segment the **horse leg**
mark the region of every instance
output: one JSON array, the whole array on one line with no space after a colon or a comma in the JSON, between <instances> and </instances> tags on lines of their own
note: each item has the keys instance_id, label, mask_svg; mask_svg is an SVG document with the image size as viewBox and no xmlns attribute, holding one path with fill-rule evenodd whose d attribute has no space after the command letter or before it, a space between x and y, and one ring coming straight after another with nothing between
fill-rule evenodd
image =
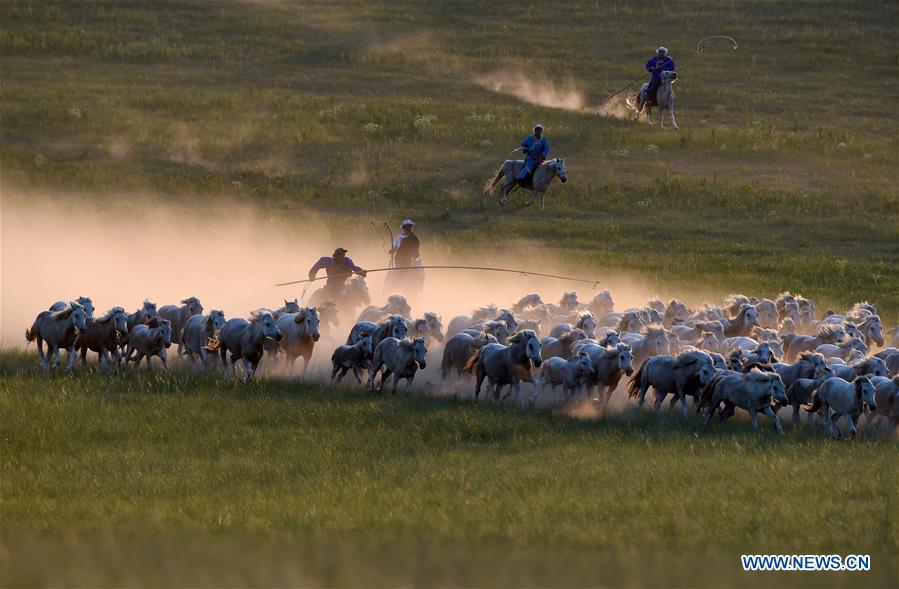
<instances>
[{"instance_id":1,"label":"horse leg","mask_svg":"<svg viewBox=\"0 0 899 589\"><path fill-rule=\"evenodd\" d=\"M225 382L228 382L229 378L229 368L227 360L227 351L225 347L220 347L219 352L219 357L220 355L223 370L223 374Z\"/></svg>"},{"instance_id":2,"label":"horse leg","mask_svg":"<svg viewBox=\"0 0 899 589\"><path fill-rule=\"evenodd\" d=\"M379 392L383 390L384 385L387 380L393 373L391 369L385 366L381 373L381 377L378 388ZM398 376L394 381L392 393L395 394L396 392L396 386L398 382Z\"/></svg>"},{"instance_id":3,"label":"horse leg","mask_svg":"<svg viewBox=\"0 0 899 589\"><path fill-rule=\"evenodd\" d=\"M642 406L645 400L645 396L648 391L649 385L641 383L638 396L637 405L638 408Z\"/></svg>"},{"instance_id":4,"label":"horse leg","mask_svg":"<svg viewBox=\"0 0 899 589\"><path fill-rule=\"evenodd\" d=\"M545 191L541 191L540 194L540 207L542 211L545 207Z\"/></svg>"},{"instance_id":5,"label":"horse leg","mask_svg":"<svg viewBox=\"0 0 899 589\"><path fill-rule=\"evenodd\" d=\"M244 375L243 382L246 383L252 378L254 372L254 368L251 362L246 358L241 358L242 363L244 370Z\"/></svg>"},{"instance_id":6,"label":"horse leg","mask_svg":"<svg viewBox=\"0 0 899 589\"><path fill-rule=\"evenodd\" d=\"M772 421L776 430L780 435L784 435L784 431L781 425L777 415L770 405L767 405L764 410L764 412Z\"/></svg>"},{"instance_id":7,"label":"horse leg","mask_svg":"<svg viewBox=\"0 0 899 589\"><path fill-rule=\"evenodd\" d=\"M411 395L412 386L414 377L414 375L406 378L405 395L407 397Z\"/></svg>"},{"instance_id":8,"label":"horse leg","mask_svg":"<svg viewBox=\"0 0 899 589\"><path fill-rule=\"evenodd\" d=\"M657 413L661 411L661 406L667 394L662 392L658 390L655 390L655 399L654 408Z\"/></svg>"},{"instance_id":9,"label":"horse leg","mask_svg":"<svg viewBox=\"0 0 899 589\"><path fill-rule=\"evenodd\" d=\"M678 391L678 398L682 405L682 411L684 418L688 417L688 413L689 411L685 393L681 390L682 391Z\"/></svg>"},{"instance_id":10,"label":"horse leg","mask_svg":"<svg viewBox=\"0 0 899 589\"><path fill-rule=\"evenodd\" d=\"M749 411L751 423L754 430L758 429L757 409L753 408L749 410Z\"/></svg>"},{"instance_id":11,"label":"horse leg","mask_svg":"<svg viewBox=\"0 0 899 589\"><path fill-rule=\"evenodd\" d=\"M308 356L304 356L304 363L301 378L302 381L305 381L308 372L310 357Z\"/></svg>"},{"instance_id":12,"label":"horse leg","mask_svg":"<svg viewBox=\"0 0 899 589\"><path fill-rule=\"evenodd\" d=\"M512 382L511 387L512 391L514 391L516 405L520 406L522 401L521 396L522 398L520 382L516 380Z\"/></svg>"},{"instance_id":13,"label":"horse leg","mask_svg":"<svg viewBox=\"0 0 899 589\"><path fill-rule=\"evenodd\" d=\"M842 414L838 412L834 412L831 417L831 422L836 433L836 437L842 438L842 432L839 426L839 420Z\"/></svg>"},{"instance_id":14,"label":"horse leg","mask_svg":"<svg viewBox=\"0 0 899 589\"><path fill-rule=\"evenodd\" d=\"M483 382L486 376L485 372L479 368L477 372L476 381L476 385L474 393L475 399L476 400L478 399Z\"/></svg>"},{"instance_id":15,"label":"horse leg","mask_svg":"<svg viewBox=\"0 0 899 589\"><path fill-rule=\"evenodd\" d=\"M523 206L527 207L532 205L535 204L537 196L536 191L537 193L536 189L532 189L531 193L532 191L531 199L525 203L524 204Z\"/></svg>"},{"instance_id":16,"label":"horse leg","mask_svg":"<svg viewBox=\"0 0 899 589\"><path fill-rule=\"evenodd\" d=\"M158 356L162 363L164 372L165 371L167 371L167 355L165 350L164 348L159 352Z\"/></svg>"},{"instance_id":17,"label":"horse leg","mask_svg":"<svg viewBox=\"0 0 899 589\"><path fill-rule=\"evenodd\" d=\"M851 415L847 413L845 416L845 419L849 427L851 437L854 438L857 436L857 428L855 423Z\"/></svg>"},{"instance_id":18,"label":"horse leg","mask_svg":"<svg viewBox=\"0 0 899 589\"><path fill-rule=\"evenodd\" d=\"M37 338L37 345L39 360L42 368L45 374L49 373L49 358L45 356L43 349L43 340L39 335ZM48 344L48 357L49 355L49 342Z\"/></svg>"}]
</instances>

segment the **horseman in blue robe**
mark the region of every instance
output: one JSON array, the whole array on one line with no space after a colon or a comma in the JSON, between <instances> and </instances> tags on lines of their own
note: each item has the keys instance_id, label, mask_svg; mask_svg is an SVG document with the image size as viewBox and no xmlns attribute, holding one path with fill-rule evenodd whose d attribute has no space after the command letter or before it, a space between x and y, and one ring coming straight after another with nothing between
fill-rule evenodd
<instances>
[{"instance_id":1,"label":"horseman in blue robe","mask_svg":"<svg viewBox=\"0 0 899 589\"><path fill-rule=\"evenodd\" d=\"M663 71L675 71L676 67L675 60L668 55L668 49L661 45L657 50L657 54L646 62L646 70L651 73L650 81L644 88L643 92L645 99L652 104L656 104L656 94L661 84L661 75Z\"/></svg>"},{"instance_id":2,"label":"horseman in blue robe","mask_svg":"<svg viewBox=\"0 0 899 589\"><path fill-rule=\"evenodd\" d=\"M543 126L539 123L534 126L533 133L521 142L520 148L526 159L520 172L514 180L510 189L516 184L520 186L528 176L533 174L536 169L543 163L550 153L550 148L547 140L543 135Z\"/></svg>"}]
</instances>

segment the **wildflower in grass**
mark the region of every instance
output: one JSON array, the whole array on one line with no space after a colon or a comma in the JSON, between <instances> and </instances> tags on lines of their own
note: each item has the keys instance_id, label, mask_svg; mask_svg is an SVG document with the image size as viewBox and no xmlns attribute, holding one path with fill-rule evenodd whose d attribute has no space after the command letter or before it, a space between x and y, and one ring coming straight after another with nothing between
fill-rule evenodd
<instances>
[{"instance_id":1,"label":"wildflower in grass","mask_svg":"<svg viewBox=\"0 0 899 589\"><path fill-rule=\"evenodd\" d=\"M382 130L384 128L380 125L372 122L365 124L362 128L364 132L371 133L376 133Z\"/></svg>"},{"instance_id":2,"label":"wildflower in grass","mask_svg":"<svg viewBox=\"0 0 899 589\"><path fill-rule=\"evenodd\" d=\"M418 129L427 128L431 127L439 118L435 115L423 115L415 118L413 123L414 127Z\"/></svg>"}]
</instances>

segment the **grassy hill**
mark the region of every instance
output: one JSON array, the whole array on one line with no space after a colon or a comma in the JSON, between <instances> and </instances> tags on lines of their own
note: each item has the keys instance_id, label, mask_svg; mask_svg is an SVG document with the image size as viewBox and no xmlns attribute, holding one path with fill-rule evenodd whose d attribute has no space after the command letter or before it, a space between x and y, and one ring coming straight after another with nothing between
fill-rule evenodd
<instances>
[{"instance_id":1,"label":"grassy hill","mask_svg":"<svg viewBox=\"0 0 899 589\"><path fill-rule=\"evenodd\" d=\"M334 215L334 225L348 228L372 218L415 216L428 238L471 251L519 235L566 254L573 265L628 270L668 286L713 285L723 293L739 290L770 296L784 289L798 290L838 307L861 299L878 301L889 322L899 311L899 198L896 191L897 124L882 99L897 94L896 16L893 3L701 3L577 2L562 6L517 7L502 3L439 2L8 2L1 4L3 79L0 95L3 186L8 190L65 189L99 200L149 192L197 206L223 195L250 199L290 220L311 208ZM536 119L545 124L555 154L566 158L572 182L551 188L548 210L501 210L479 190L506 153L519 142ZM667 132L594 113L603 97L640 73L643 62L662 41L682 60L678 97L681 131ZM712 40L702 56L693 55L699 38L728 33L741 43L737 52ZM514 93L530 96L542 105L520 100Z\"/></svg>"}]
</instances>

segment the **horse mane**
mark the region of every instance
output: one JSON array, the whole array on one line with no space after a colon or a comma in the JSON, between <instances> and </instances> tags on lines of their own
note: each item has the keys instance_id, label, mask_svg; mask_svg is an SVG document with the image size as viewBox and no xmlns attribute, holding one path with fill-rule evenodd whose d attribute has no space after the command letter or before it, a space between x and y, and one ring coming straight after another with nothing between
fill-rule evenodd
<instances>
[{"instance_id":1,"label":"horse mane","mask_svg":"<svg viewBox=\"0 0 899 589\"><path fill-rule=\"evenodd\" d=\"M531 338L537 339L536 333L532 330L525 329L517 332L508 338L508 342L513 343L518 343L524 341L526 341Z\"/></svg>"},{"instance_id":2,"label":"horse mane","mask_svg":"<svg viewBox=\"0 0 899 589\"><path fill-rule=\"evenodd\" d=\"M204 331L210 330L213 326L214 316L218 313L224 314L221 310L212 309L204 318L202 325Z\"/></svg>"},{"instance_id":3,"label":"horse mane","mask_svg":"<svg viewBox=\"0 0 899 589\"><path fill-rule=\"evenodd\" d=\"M675 357L672 366L673 369L684 367L690 365L701 363L710 358L705 352L699 351L690 351L688 352L684 352Z\"/></svg>"},{"instance_id":4,"label":"horse mane","mask_svg":"<svg viewBox=\"0 0 899 589\"><path fill-rule=\"evenodd\" d=\"M819 353L809 351L805 351L800 353L799 361L813 362L819 358L823 363L825 357Z\"/></svg>"},{"instance_id":5,"label":"horse mane","mask_svg":"<svg viewBox=\"0 0 899 589\"><path fill-rule=\"evenodd\" d=\"M583 339L587 339L586 333L580 328L576 328L562 335L558 340L560 342L566 343L566 344L574 341L578 341Z\"/></svg>"},{"instance_id":6,"label":"horse mane","mask_svg":"<svg viewBox=\"0 0 899 589\"><path fill-rule=\"evenodd\" d=\"M153 317L149 319L145 325L149 328L156 328L160 326L160 319L157 315L157 317Z\"/></svg>"},{"instance_id":7,"label":"horse mane","mask_svg":"<svg viewBox=\"0 0 899 589\"><path fill-rule=\"evenodd\" d=\"M855 364L851 365L852 368L867 371L871 369L873 365L883 364L883 360L879 358L871 356Z\"/></svg>"},{"instance_id":8,"label":"horse mane","mask_svg":"<svg viewBox=\"0 0 899 589\"><path fill-rule=\"evenodd\" d=\"M663 337L667 339L667 332L663 325L652 324L644 327L641 332L646 338L653 337Z\"/></svg>"},{"instance_id":9,"label":"horse mane","mask_svg":"<svg viewBox=\"0 0 899 589\"><path fill-rule=\"evenodd\" d=\"M760 326L755 326L752 333L758 337L764 338L765 342L779 339L776 331L764 328Z\"/></svg>"},{"instance_id":10,"label":"horse mane","mask_svg":"<svg viewBox=\"0 0 899 589\"><path fill-rule=\"evenodd\" d=\"M624 342L620 342L613 347L609 347L603 348L602 352L603 356L607 358L617 354L622 351L626 350L631 351L630 345Z\"/></svg>"},{"instance_id":11,"label":"horse mane","mask_svg":"<svg viewBox=\"0 0 899 589\"><path fill-rule=\"evenodd\" d=\"M855 303L850 310L849 314L858 316L875 315L877 314L877 306L866 301Z\"/></svg>"},{"instance_id":12,"label":"horse mane","mask_svg":"<svg viewBox=\"0 0 899 589\"><path fill-rule=\"evenodd\" d=\"M742 368L742 373L753 373L753 372L770 373L775 372L771 364L758 362L757 361L748 364Z\"/></svg>"},{"instance_id":13,"label":"horse mane","mask_svg":"<svg viewBox=\"0 0 899 589\"><path fill-rule=\"evenodd\" d=\"M726 296L723 301L729 306L737 304L741 305L744 304L749 303L750 299L746 295L735 293Z\"/></svg>"},{"instance_id":14,"label":"horse mane","mask_svg":"<svg viewBox=\"0 0 899 589\"><path fill-rule=\"evenodd\" d=\"M613 333L616 337L620 337L620 335L616 330L611 330L605 333L602 337L598 342L602 347L607 347L609 342L610 337Z\"/></svg>"},{"instance_id":15,"label":"horse mane","mask_svg":"<svg viewBox=\"0 0 899 589\"><path fill-rule=\"evenodd\" d=\"M192 296L187 298L180 301L182 304L189 305L193 303L199 303L199 299L194 296Z\"/></svg>"},{"instance_id":16,"label":"horse mane","mask_svg":"<svg viewBox=\"0 0 899 589\"><path fill-rule=\"evenodd\" d=\"M595 323L596 319L592 312L586 310L586 312L579 314L577 319L575 323L575 327L579 328L583 328L584 321L588 318L593 318Z\"/></svg>"},{"instance_id":17,"label":"horse mane","mask_svg":"<svg viewBox=\"0 0 899 589\"><path fill-rule=\"evenodd\" d=\"M745 373L745 378L749 383L757 386L763 384L767 385L772 379L772 377L777 374L773 372L761 371L752 371Z\"/></svg>"},{"instance_id":18,"label":"horse mane","mask_svg":"<svg viewBox=\"0 0 899 589\"><path fill-rule=\"evenodd\" d=\"M53 312L50 316L52 319L57 320L67 319L72 313L76 309L83 309L83 307L78 303L74 301L67 301L65 308L59 311Z\"/></svg>"},{"instance_id":19,"label":"horse mane","mask_svg":"<svg viewBox=\"0 0 899 589\"><path fill-rule=\"evenodd\" d=\"M144 299L142 306L142 309L156 308L156 303L152 302L148 299Z\"/></svg>"},{"instance_id":20,"label":"horse mane","mask_svg":"<svg viewBox=\"0 0 899 589\"><path fill-rule=\"evenodd\" d=\"M114 306L107 311L106 314L99 318L94 319L95 322L100 323L106 323L110 321L117 313L125 313L124 308L116 306Z\"/></svg>"},{"instance_id":21,"label":"horse mane","mask_svg":"<svg viewBox=\"0 0 899 589\"><path fill-rule=\"evenodd\" d=\"M837 333L837 329L842 330L845 334L845 329L838 325L830 324L821 324L817 330L816 335L820 337L833 337Z\"/></svg>"},{"instance_id":22,"label":"horse mane","mask_svg":"<svg viewBox=\"0 0 899 589\"><path fill-rule=\"evenodd\" d=\"M259 310L251 312L250 316L248 320L251 323L257 323L267 315L270 317L272 316L270 312L266 310Z\"/></svg>"}]
</instances>

